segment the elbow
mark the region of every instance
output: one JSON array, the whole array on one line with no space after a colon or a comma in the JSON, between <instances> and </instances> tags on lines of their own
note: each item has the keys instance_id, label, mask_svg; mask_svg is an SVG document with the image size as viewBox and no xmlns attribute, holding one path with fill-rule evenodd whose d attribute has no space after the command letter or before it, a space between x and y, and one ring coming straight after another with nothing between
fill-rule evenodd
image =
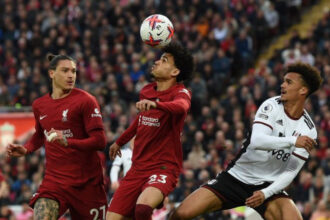
<instances>
[{"instance_id":1,"label":"elbow","mask_svg":"<svg viewBox=\"0 0 330 220\"><path fill-rule=\"evenodd\" d=\"M179 114L183 114L187 113L190 107L190 106L187 102L183 101L182 101L177 110L178 115Z\"/></svg>"},{"instance_id":2,"label":"elbow","mask_svg":"<svg viewBox=\"0 0 330 220\"><path fill-rule=\"evenodd\" d=\"M186 114L184 113L188 112L188 108L187 108L184 106L182 106L182 107L178 109L177 113L180 114Z\"/></svg>"},{"instance_id":3,"label":"elbow","mask_svg":"<svg viewBox=\"0 0 330 220\"><path fill-rule=\"evenodd\" d=\"M102 132L102 134L99 134L96 138L95 143L95 147L98 151L99 150L103 151L105 148L107 143L106 140L105 132Z\"/></svg>"},{"instance_id":4,"label":"elbow","mask_svg":"<svg viewBox=\"0 0 330 220\"><path fill-rule=\"evenodd\" d=\"M103 150L105 149L106 145L106 138L104 134L104 137L100 138L98 141L98 147L97 145L98 150L104 151Z\"/></svg>"},{"instance_id":5,"label":"elbow","mask_svg":"<svg viewBox=\"0 0 330 220\"><path fill-rule=\"evenodd\" d=\"M262 141L262 137L259 136L261 135L252 135L250 139L250 141L249 148L254 149L258 148L257 147L261 145Z\"/></svg>"}]
</instances>

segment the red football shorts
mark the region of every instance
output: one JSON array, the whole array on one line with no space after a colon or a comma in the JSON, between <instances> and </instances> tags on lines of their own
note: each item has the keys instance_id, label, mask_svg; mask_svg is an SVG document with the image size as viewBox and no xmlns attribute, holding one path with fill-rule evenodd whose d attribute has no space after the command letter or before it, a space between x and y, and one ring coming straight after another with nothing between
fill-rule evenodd
<instances>
[{"instance_id":1,"label":"red football shorts","mask_svg":"<svg viewBox=\"0 0 330 220\"><path fill-rule=\"evenodd\" d=\"M145 188L150 187L154 187L159 189L163 194L165 198L169 193L173 191L176 186L178 179L178 175L175 174L166 170L146 171L137 171L131 168L126 175L120 182L120 186L116 191L109 205L108 211L116 213L129 218L133 217L135 208L136 202L139 196Z\"/></svg>"},{"instance_id":2,"label":"red football shorts","mask_svg":"<svg viewBox=\"0 0 330 220\"><path fill-rule=\"evenodd\" d=\"M57 183L52 182L44 179L38 190L36 194L34 194L29 203L32 208L34 207L36 201L40 198L48 198L57 201L59 204L59 217L63 215L68 208L70 211L70 215L73 220L90 219L105 219L107 206L107 200L103 185L102 184L98 185L86 184L82 186L68 186Z\"/></svg>"}]
</instances>

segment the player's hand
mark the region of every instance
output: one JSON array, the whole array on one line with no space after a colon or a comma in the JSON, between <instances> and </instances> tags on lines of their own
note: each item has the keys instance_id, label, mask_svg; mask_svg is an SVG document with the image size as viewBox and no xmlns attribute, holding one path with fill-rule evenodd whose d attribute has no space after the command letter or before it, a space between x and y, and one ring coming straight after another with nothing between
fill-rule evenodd
<instances>
[{"instance_id":1,"label":"player's hand","mask_svg":"<svg viewBox=\"0 0 330 220\"><path fill-rule=\"evenodd\" d=\"M109 156L111 160L114 160L117 155L120 157L122 156L121 153L120 147L117 143L113 143L110 147L109 152Z\"/></svg>"},{"instance_id":2,"label":"player's hand","mask_svg":"<svg viewBox=\"0 0 330 220\"><path fill-rule=\"evenodd\" d=\"M113 192L117 190L119 186L119 182L117 181L113 182L111 184L111 189Z\"/></svg>"},{"instance_id":3,"label":"player's hand","mask_svg":"<svg viewBox=\"0 0 330 220\"><path fill-rule=\"evenodd\" d=\"M139 100L136 104L136 107L140 112L147 111L153 108L156 108L157 107L157 103L156 102L145 99L140 101Z\"/></svg>"},{"instance_id":4,"label":"player's hand","mask_svg":"<svg viewBox=\"0 0 330 220\"><path fill-rule=\"evenodd\" d=\"M299 148L304 148L310 153L313 148L317 145L316 141L311 138L307 136L298 136L297 140L296 141L295 146Z\"/></svg>"},{"instance_id":5,"label":"player's hand","mask_svg":"<svg viewBox=\"0 0 330 220\"><path fill-rule=\"evenodd\" d=\"M55 135L51 140L48 141L51 142L56 142L61 145L66 147L68 144L67 140L62 131L60 130L55 130L53 127L48 133L48 135L53 135L51 134L56 133L56 137Z\"/></svg>"},{"instance_id":6,"label":"player's hand","mask_svg":"<svg viewBox=\"0 0 330 220\"><path fill-rule=\"evenodd\" d=\"M264 193L261 191L255 191L252 196L246 199L245 205L249 207L253 208L257 207L263 203L265 199Z\"/></svg>"},{"instance_id":7,"label":"player's hand","mask_svg":"<svg viewBox=\"0 0 330 220\"><path fill-rule=\"evenodd\" d=\"M6 149L7 157L19 157L23 156L27 153L27 149L24 146L15 144L9 144Z\"/></svg>"}]
</instances>

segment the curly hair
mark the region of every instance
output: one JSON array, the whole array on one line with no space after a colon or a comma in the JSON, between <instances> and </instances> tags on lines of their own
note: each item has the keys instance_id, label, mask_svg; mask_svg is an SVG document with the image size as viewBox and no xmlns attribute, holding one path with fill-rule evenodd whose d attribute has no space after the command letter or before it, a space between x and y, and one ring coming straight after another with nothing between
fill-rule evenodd
<instances>
[{"instance_id":1,"label":"curly hair","mask_svg":"<svg viewBox=\"0 0 330 220\"><path fill-rule=\"evenodd\" d=\"M311 95L313 93L319 89L323 81L320 74L320 71L316 68L306 63L298 62L288 66L285 72L285 74L292 72L295 73L300 74L303 80L304 84L304 85L308 87L309 91L307 96Z\"/></svg>"},{"instance_id":2,"label":"curly hair","mask_svg":"<svg viewBox=\"0 0 330 220\"><path fill-rule=\"evenodd\" d=\"M173 56L175 65L180 71L179 75L177 77L177 82L185 81L186 80L191 78L192 77L192 73L194 69L194 63L192 55L188 52L188 50L178 43L171 42L171 43L161 49L164 53L168 53L172 55Z\"/></svg>"}]
</instances>

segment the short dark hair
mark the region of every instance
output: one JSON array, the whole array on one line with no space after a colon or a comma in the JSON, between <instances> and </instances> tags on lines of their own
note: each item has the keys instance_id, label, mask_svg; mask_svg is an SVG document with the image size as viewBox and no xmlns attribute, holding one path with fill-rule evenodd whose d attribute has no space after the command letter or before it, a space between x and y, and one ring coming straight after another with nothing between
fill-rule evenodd
<instances>
[{"instance_id":1,"label":"short dark hair","mask_svg":"<svg viewBox=\"0 0 330 220\"><path fill-rule=\"evenodd\" d=\"M179 75L177 77L177 82L184 81L190 78L191 78L192 73L194 68L194 63L193 58L191 54L188 50L178 43L171 42L171 43L161 49L164 53L168 53L172 55L173 56L175 65L180 71Z\"/></svg>"},{"instance_id":2,"label":"short dark hair","mask_svg":"<svg viewBox=\"0 0 330 220\"><path fill-rule=\"evenodd\" d=\"M76 62L72 57L65 55L60 55L48 54L47 57L48 62L49 60L49 65L48 70L55 70L59 62L59 61L64 60L68 60L72 61L76 63Z\"/></svg>"},{"instance_id":3,"label":"short dark hair","mask_svg":"<svg viewBox=\"0 0 330 220\"><path fill-rule=\"evenodd\" d=\"M306 63L298 62L288 66L286 72L285 70L285 74L292 72L295 73L300 74L303 80L305 85L308 87L309 91L307 96L311 95L313 93L319 89L323 81L320 74L320 71L316 68Z\"/></svg>"}]
</instances>

